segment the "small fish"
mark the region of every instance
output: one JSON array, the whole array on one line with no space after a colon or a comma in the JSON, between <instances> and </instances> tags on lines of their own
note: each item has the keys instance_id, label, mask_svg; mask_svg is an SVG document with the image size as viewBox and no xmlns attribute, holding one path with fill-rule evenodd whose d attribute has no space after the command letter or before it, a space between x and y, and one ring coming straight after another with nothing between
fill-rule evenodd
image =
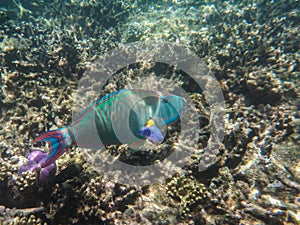
<instances>
[{"instance_id":1,"label":"small fish","mask_svg":"<svg viewBox=\"0 0 300 225\"><path fill-rule=\"evenodd\" d=\"M163 92L137 89L125 89L110 94L103 97L93 103L81 112L77 118L68 126L43 133L34 140L34 142L49 142L50 146L50 152L42 166L43 168L52 163L73 145L85 148L102 148L107 145L112 144L128 144L137 145L141 142L146 139L156 143L161 143L164 138L160 128L170 124L178 120L182 112L185 105L185 101L182 97Z\"/></svg>"}]
</instances>

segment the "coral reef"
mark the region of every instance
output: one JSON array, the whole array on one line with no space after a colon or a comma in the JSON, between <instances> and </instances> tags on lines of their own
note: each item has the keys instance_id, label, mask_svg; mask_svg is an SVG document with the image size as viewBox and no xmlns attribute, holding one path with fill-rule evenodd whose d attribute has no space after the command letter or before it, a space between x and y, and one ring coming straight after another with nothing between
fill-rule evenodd
<instances>
[{"instance_id":1,"label":"coral reef","mask_svg":"<svg viewBox=\"0 0 300 225\"><path fill-rule=\"evenodd\" d=\"M25 39L21 37L19 39L14 37L10 37L9 39L6 35L3 40L1 44L1 48L3 52L7 52L15 50L16 51L20 51L28 49L31 43L30 43L29 39Z\"/></svg>"},{"instance_id":2,"label":"coral reef","mask_svg":"<svg viewBox=\"0 0 300 225\"><path fill-rule=\"evenodd\" d=\"M298 2L289 0L279 1L230 1L205 0L143 1L139 0L117 1L70 0L64 1L20 1L4 1L0 8L0 213L0 224L281 224L286 225L299 224L299 174L300 115L299 76L299 31L300 11ZM108 80L101 93L97 92L97 83L92 81L86 99L94 99L117 90L129 87L156 88L171 92L179 86L184 88L193 102L201 125L198 144L193 142L192 155L181 172L174 174L161 184L154 184L139 188L115 183L103 175L99 175L85 160L82 154L74 148L58 160L56 174L42 185L36 173L25 172L18 176L18 169L27 162L25 156L32 152L33 139L41 132L66 125L72 120L73 95L84 72L98 56L124 43L149 40L168 41L186 45L205 61L220 82L227 106L225 137L222 145L218 146L219 155L203 170L199 171L200 161L210 133L210 110L205 95L183 72L162 63L143 62L127 66ZM105 150L125 162L141 164L163 159L175 149L181 124L175 124L168 129L166 141L159 147L152 146L147 155L133 152L126 146L110 146Z\"/></svg>"},{"instance_id":3,"label":"coral reef","mask_svg":"<svg viewBox=\"0 0 300 225\"><path fill-rule=\"evenodd\" d=\"M196 179L192 177L179 176L181 177L176 177L172 178L168 183L168 181L166 182L167 188L167 194L171 197L179 201L179 211L182 217L189 217L191 216L190 211L200 211L200 209L194 206L198 206L205 201L207 196L205 186L201 183L197 183Z\"/></svg>"}]
</instances>

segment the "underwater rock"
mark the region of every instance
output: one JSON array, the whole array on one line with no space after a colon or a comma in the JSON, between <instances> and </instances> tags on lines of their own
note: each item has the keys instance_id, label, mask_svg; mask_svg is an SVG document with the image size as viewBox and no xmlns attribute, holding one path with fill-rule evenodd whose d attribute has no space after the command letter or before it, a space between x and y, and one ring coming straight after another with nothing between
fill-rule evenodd
<instances>
[{"instance_id":1,"label":"underwater rock","mask_svg":"<svg viewBox=\"0 0 300 225\"><path fill-rule=\"evenodd\" d=\"M62 183L66 181L67 180L72 179L77 176L82 172L83 168L80 164L76 163L70 165L69 166L60 172L60 173L53 177L48 178L47 182L47 186L51 187L52 186L55 184L60 183ZM50 163L49 167L51 165Z\"/></svg>"},{"instance_id":2,"label":"underwater rock","mask_svg":"<svg viewBox=\"0 0 300 225\"><path fill-rule=\"evenodd\" d=\"M245 80L247 89L246 94L246 96L250 102L256 105L261 104L277 104L281 101L282 97L282 89L280 81L276 78L276 74L274 72L266 70L265 68L261 69L261 68L257 71L255 71L245 74Z\"/></svg>"}]
</instances>

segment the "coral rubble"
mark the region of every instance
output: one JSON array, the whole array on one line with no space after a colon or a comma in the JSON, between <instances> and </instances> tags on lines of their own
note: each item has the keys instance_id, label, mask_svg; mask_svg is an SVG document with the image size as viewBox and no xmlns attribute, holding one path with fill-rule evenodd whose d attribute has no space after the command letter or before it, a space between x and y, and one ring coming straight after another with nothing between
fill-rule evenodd
<instances>
[{"instance_id":1,"label":"coral rubble","mask_svg":"<svg viewBox=\"0 0 300 225\"><path fill-rule=\"evenodd\" d=\"M299 41L300 11L298 1L287 0L279 1L240 1L176 0L168 1L114 0L16 1L1 2L0 13L0 191L0 224L209 224L277 224L288 225L300 223L299 198L300 183L299 160L300 128L300 91ZM147 184L143 188L115 183L104 175L100 175L86 161L82 154L74 148L57 161L57 172L46 182L39 182L39 174L28 171L18 175L18 170L26 161L26 157L33 149L33 139L41 132L66 125L71 122L76 88L85 71L98 56L116 47L135 41L164 41L173 42L187 46L206 62L219 81L224 95L226 107L225 136L222 144L217 147L218 154L212 162L199 171L200 163L210 135L210 108L205 95L184 72L162 63L140 62L122 69L108 80L101 93L97 92L99 84L93 81L86 81L90 87L84 99L93 99L123 88L140 87L147 89L156 88L171 92L178 86L183 87L195 106L201 129L194 132L199 132L199 141L188 146L178 145L180 124L175 124L168 129L165 143L158 147L149 145L151 149L147 154L134 153L125 145L107 147L106 151L121 161L143 165L163 159L174 151L178 146L183 149L189 147L192 155L180 172L173 174L161 184Z\"/></svg>"}]
</instances>

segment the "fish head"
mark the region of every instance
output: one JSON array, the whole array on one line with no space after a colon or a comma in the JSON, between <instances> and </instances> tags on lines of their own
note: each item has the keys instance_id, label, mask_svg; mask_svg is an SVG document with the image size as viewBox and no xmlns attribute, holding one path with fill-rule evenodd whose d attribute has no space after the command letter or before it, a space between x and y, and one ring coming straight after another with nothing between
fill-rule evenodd
<instances>
[{"instance_id":1,"label":"fish head","mask_svg":"<svg viewBox=\"0 0 300 225\"><path fill-rule=\"evenodd\" d=\"M158 127L168 125L180 119L180 115L183 113L185 105L186 105L186 100L179 96L170 94L168 95L164 95L160 96L160 105L159 110L160 108L160 114L162 118L163 124L157 123L156 124Z\"/></svg>"},{"instance_id":2,"label":"fish head","mask_svg":"<svg viewBox=\"0 0 300 225\"><path fill-rule=\"evenodd\" d=\"M160 129L155 125L155 121L153 119L149 119L145 124L145 125L138 133L138 135L143 137L151 141L152 142L157 143L161 143L164 139L164 137Z\"/></svg>"},{"instance_id":3,"label":"fish head","mask_svg":"<svg viewBox=\"0 0 300 225\"><path fill-rule=\"evenodd\" d=\"M178 114L182 113L183 109L186 104L186 100L180 96L174 95L163 95L159 97L161 98L160 99L161 103L167 105L168 107L172 107L176 109L178 113Z\"/></svg>"}]
</instances>

